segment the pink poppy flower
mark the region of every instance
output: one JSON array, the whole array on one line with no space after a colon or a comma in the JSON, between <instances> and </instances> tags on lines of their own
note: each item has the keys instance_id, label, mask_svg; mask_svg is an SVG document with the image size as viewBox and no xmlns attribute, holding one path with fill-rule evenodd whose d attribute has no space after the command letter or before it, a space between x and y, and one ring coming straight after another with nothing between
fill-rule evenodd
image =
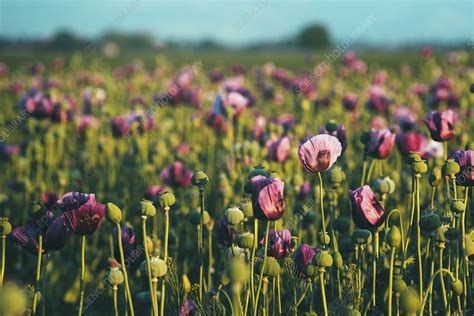
<instances>
[{"instance_id":1,"label":"pink poppy flower","mask_svg":"<svg viewBox=\"0 0 474 316\"><path fill-rule=\"evenodd\" d=\"M278 162L282 162L284 161L289 157L290 153L290 142L289 137L285 136L284 137L267 141L266 143L266 147L268 151L268 153L267 158L274 161Z\"/></svg>"},{"instance_id":2,"label":"pink poppy flower","mask_svg":"<svg viewBox=\"0 0 474 316\"><path fill-rule=\"evenodd\" d=\"M366 186L360 187L353 191L349 189L349 195L351 200L352 208L352 217L357 227L363 229L367 229L371 230L376 228L383 224L384 220L388 214L377 199L375 193L373 193L369 186L365 185Z\"/></svg>"},{"instance_id":3,"label":"pink poppy flower","mask_svg":"<svg viewBox=\"0 0 474 316\"><path fill-rule=\"evenodd\" d=\"M395 134L393 134L387 129L381 129L379 130L375 130L371 131L368 142L365 145L365 152L370 156L377 159L386 159L391 153L393 149L395 141Z\"/></svg>"},{"instance_id":4,"label":"pink poppy flower","mask_svg":"<svg viewBox=\"0 0 474 316\"><path fill-rule=\"evenodd\" d=\"M254 216L258 219L268 221L274 221L283 217L285 210L285 202L283 197L284 187L284 182L277 178L266 177L262 176L255 176L250 180L252 185L252 197L254 208Z\"/></svg>"},{"instance_id":5,"label":"pink poppy flower","mask_svg":"<svg viewBox=\"0 0 474 316\"><path fill-rule=\"evenodd\" d=\"M458 120L458 113L451 109L446 110L441 112L433 111L426 116L424 121L430 132L432 139L439 142L451 140L455 135L454 130L454 126Z\"/></svg>"},{"instance_id":6,"label":"pink poppy flower","mask_svg":"<svg viewBox=\"0 0 474 316\"><path fill-rule=\"evenodd\" d=\"M305 170L312 173L317 172L323 172L329 169L336 161L341 154L342 150L342 145L336 137L325 134L318 135L306 138L299 146L298 155L301 162Z\"/></svg>"}]
</instances>

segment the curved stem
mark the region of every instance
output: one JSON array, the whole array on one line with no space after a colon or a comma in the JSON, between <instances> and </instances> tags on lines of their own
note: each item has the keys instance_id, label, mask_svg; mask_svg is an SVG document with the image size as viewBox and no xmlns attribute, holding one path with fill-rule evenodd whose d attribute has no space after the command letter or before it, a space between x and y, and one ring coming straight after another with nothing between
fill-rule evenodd
<instances>
[{"instance_id":1,"label":"curved stem","mask_svg":"<svg viewBox=\"0 0 474 316\"><path fill-rule=\"evenodd\" d=\"M265 237L264 248L264 255L259 278L259 283L258 288L256 294L254 310L254 315L257 315L258 303L259 297L261 290L262 287L264 270L266 265L267 258L268 238L269 230L271 221L267 221Z\"/></svg>"},{"instance_id":2,"label":"curved stem","mask_svg":"<svg viewBox=\"0 0 474 316\"><path fill-rule=\"evenodd\" d=\"M434 273L430 280L429 284L428 289L422 299L422 303L421 308L420 315L423 315L425 304L426 306L426 301L428 296L432 290L433 284L433 282L436 276L439 274L441 279L443 278L442 273L443 271L447 273L454 282L455 278L451 272L447 269L443 268L440 268Z\"/></svg>"},{"instance_id":3,"label":"curved stem","mask_svg":"<svg viewBox=\"0 0 474 316\"><path fill-rule=\"evenodd\" d=\"M122 271L124 275L125 287L126 296L128 299L128 303L131 315L134 316L134 309L133 304L132 297L129 284L127 269L124 256L122 240L121 227L119 223L116 224L117 228L117 237L120 256L121 265Z\"/></svg>"},{"instance_id":4,"label":"curved stem","mask_svg":"<svg viewBox=\"0 0 474 316\"><path fill-rule=\"evenodd\" d=\"M319 276L321 291L321 296L323 304L324 311L324 315L327 316L328 316L328 313L326 299L325 291L324 280L325 269L323 267L319 269Z\"/></svg>"},{"instance_id":5,"label":"curved stem","mask_svg":"<svg viewBox=\"0 0 474 316\"><path fill-rule=\"evenodd\" d=\"M143 241L144 245L145 253L147 268L147 275L150 294L151 303L152 305L153 315L156 316L158 315L158 311L156 299L156 293L153 293L153 286L151 274L151 267L148 249L147 246L146 224L147 217L144 215L142 215L142 223Z\"/></svg>"},{"instance_id":6,"label":"curved stem","mask_svg":"<svg viewBox=\"0 0 474 316\"><path fill-rule=\"evenodd\" d=\"M218 291L218 292L222 292L226 298L231 309L231 315L234 315L234 311L232 301L226 291L220 288Z\"/></svg>"},{"instance_id":7,"label":"curved stem","mask_svg":"<svg viewBox=\"0 0 474 316\"><path fill-rule=\"evenodd\" d=\"M386 222L386 227L388 227L389 222L390 218L393 213L398 213L399 217L399 221L401 236L401 249L404 250L405 244L404 231L403 220L401 212L397 209L392 209L394 210L390 211L387 217Z\"/></svg>"},{"instance_id":8,"label":"curved stem","mask_svg":"<svg viewBox=\"0 0 474 316\"><path fill-rule=\"evenodd\" d=\"M78 315L80 316L82 315L83 307L84 292L85 274L85 252L86 236L82 234L81 239L81 265L80 286L80 295L79 310Z\"/></svg>"},{"instance_id":9,"label":"curved stem","mask_svg":"<svg viewBox=\"0 0 474 316\"><path fill-rule=\"evenodd\" d=\"M392 302L393 276L394 264L396 247L392 247L391 250L390 262L389 273L389 289L388 308L388 315L391 316L392 314Z\"/></svg>"},{"instance_id":10,"label":"curved stem","mask_svg":"<svg viewBox=\"0 0 474 316\"><path fill-rule=\"evenodd\" d=\"M37 266L35 282L35 288L33 302L32 311L33 315L36 315L37 302L38 298L38 291L39 283L41 275L41 270L42 254L43 250L42 245L42 236L40 233L38 236L38 249ZM83 292L82 285L82 272L81 275L81 292ZM81 304L80 306L82 311L82 297L81 299ZM80 295L83 296L83 293Z\"/></svg>"},{"instance_id":11,"label":"curved stem","mask_svg":"<svg viewBox=\"0 0 474 316\"><path fill-rule=\"evenodd\" d=\"M322 227L323 237L322 239L324 243L323 242L323 247L326 248L326 229L325 216L324 209L323 182L322 177L320 172L317 172L318 177L319 181L319 189L320 205L321 213Z\"/></svg>"},{"instance_id":12,"label":"curved stem","mask_svg":"<svg viewBox=\"0 0 474 316\"><path fill-rule=\"evenodd\" d=\"M167 265L168 253L168 249L169 229L169 206L168 206L164 208L165 226L164 250L164 261ZM164 311L165 299L166 289L165 278L163 278L161 282L161 295L160 314L164 316Z\"/></svg>"}]
</instances>

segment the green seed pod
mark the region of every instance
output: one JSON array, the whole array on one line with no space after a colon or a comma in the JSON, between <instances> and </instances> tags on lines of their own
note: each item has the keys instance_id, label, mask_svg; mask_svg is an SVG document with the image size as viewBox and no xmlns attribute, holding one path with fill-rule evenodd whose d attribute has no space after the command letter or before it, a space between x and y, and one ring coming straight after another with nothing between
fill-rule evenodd
<instances>
[{"instance_id":1,"label":"green seed pod","mask_svg":"<svg viewBox=\"0 0 474 316\"><path fill-rule=\"evenodd\" d=\"M459 214L463 213L465 209L465 205L463 201L458 199L453 201L450 206L451 211L455 214Z\"/></svg>"},{"instance_id":2,"label":"green seed pod","mask_svg":"<svg viewBox=\"0 0 474 316\"><path fill-rule=\"evenodd\" d=\"M0 315L4 315L8 316L12 315L24 315L27 304L27 298L24 291L17 286L16 284L12 283L6 283L0 290Z\"/></svg>"},{"instance_id":3,"label":"green seed pod","mask_svg":"<svg viewBox=\"0 0 474 316\"><path fill-rule=\"evenodd\" d=\"M323 232L319 232L321 233L318 233L318 242L322 245L327 245L329 244L331 240L330 235L326 232L323 236Z\"/></svg>"},{"instance_id":4,"label":"green seed pod","mask_svg":"<svg viewBox=\"0 0 474 316\"><path fill-rule=\"evenodd\" d=\"M244 260L245 258L245 253L243 249L235 245L233 245L225 250L225 257L226 261L230 263L231 262L234 260L239 259Z\"/></svg>"},{"instance_id":5,"label":"green seed pod","mask_svg":"<svg viewBox=\"0 0 474 316\"><path fill-rule=\"evenodd\" d=\"M196 225L200 225L201 219L201 213L198 209L194 209L188 216L188 218L191 224ZM210 219L210 217L207 211L204 211L203 218L203 225L207 225L209 223Z\"/></svg>"},{"instance_id":6,"label":"green seed pod","mask_svg":"<svg viewBox=\"0 0 474 316\"><path fill-rule=\"evenodd\" d=\"M316 276L318 270L316 266L312 264L307 264L309 265L304 266L303 271L302 271L304 275L311 278L315 276Z\"/></svg>"},{"instance_id":7,"label":"green seed pod","mask_svg":"<svg viewBox=\"0 0 474 316\"><path fill-rule=\"evenodd\" d=\"M0 236L4 236L8 235L11 232L12 228L11 224L9 223L8 218L0 218Z\"/></svg>"},{"instance_id":8,"label":"green seed pod","mask_svg":"<svg viewBox=\"0 0 474 316\"><path fill-rule=\"evenodd\" d=\"M467 257L474 255L474 240L471 239L470 235L466 235L464 236L465 244L465 253Z\"/></svg>"},{"instance_id":9,"label":"green seed pod","mask_svg":"<svg viewBox=\"0 0 474 316\"><path fill-rule=\"evenodd\" d=\"M316 254L313 260L315 264L319 267L322 267L327 268L331 267L333 263L333 259L331 255L326 251L322 251Z\"/></svg>"},{"instance_id":10,"label":"green seed pod","mask_svg":"<svg viewBox=\"0 0 474 316\"><path fill-rule=\"evenodd\" d=\"M152 202L147 200L142 200L140 204L141 204L141 212L143 216L152 217L156 215L156 209Z\"/></svg>"},{"instance_id":11,"label":"green seed pod","mask_svg":"<svg viewBox=\"0 0 474 316\"><path fill-rule=\"evenodd\" d=\"M442 175L441 171L438 167L434 167L433 170L429 176L428 181L429 179L429 184L434 187L434 186L438 186L441 183L442 179Z\"/></svg>"},{"instance_id":12,"label":"green seed pod","mask_svg":"<svg viewBox=\"0 0 474 316\"><path fill-rule=\"evenodd\" d=\"M425 161L416 161L412 163L411 168L415 173L422 174L426 173L428 171L428 167Z\"/></svg>"},{"instance_id":13,"label":"green seed pod","mask_svg":"<svg viewBox=\"0 0 474 316\"><path fill-rule=\"evenodd\" d=\"M393 225L395 226L391 226L386 236L386 241L390 246L391 247L397 247L400 245L401 241L401 233L397 226Z\"/></svg>"},{"instance_id":14,"label":"green seed pod","mask_svg":"<svg viewBox=\"0 0 474 316\"><path fill-rule=\"evenodd\" d=\"M166 208L170 207L175 204L176 200L176 199L173 193L167 191L160 193L158 196L158 202L161 207Z\"/></svg>"},{"instance_id":15,"label":"green seed pod","mask_svg":"<svg viewBox=\"0 0 474 316\"><path fill-rule=\"evenodd\" d=\"M234 206L231 206L225 210L225 216L227 220L228 223L232 225L237 225L244 221L244 214L238 207Z\"/></svg>"},{"instance_id":16,"label":"green seed pod","mask_svg":"<svg viewBox=\"0 0 474 316\"><path fill-rule=\"evenodd\" d=\"M119 268L115 267L111 267L109 271L108 272L107 278L112 285L118 285L124 282L124 277L123 273Z\"/></svg>"},{"instance_id":17,"label":"green seed pod","mask_svg":"<svg viewBox=\"0 0 474 316\"><path fill-rule=\"evenodd\" d=\"M453 292L454 293L459 296L463 293L463 284L460 279L457 278L453 281L452 279L450 284Z\"/></svg>"},{"instance_id":18,"label":"green seed pod","mask_svg":"<svg viewBox=\"0 0 474 316\"><path fill-rule=\"evenodd\" d=\"M267 257L267 259L263 273L266 276L277 277L280 273L280 266L277 260L273 257ZM261 271L262 266L263 262L259 260L256 265L256 269L259 274Z\"/></svg>"},{"instance_id":19,"label":"green seed pod","mask_svg":"<svg viewBox=\"0 0 474 316\"><path fill-rule=\"evenodd\" d=\"M369 230L361 229L355 229L352 234L351 236L353 243L358 245L362 245L370 243L372 239L372 235L370 231Z\"/></svg>"},{"instance_id":20,"label":"green seed pod","mask_svg":"<svg viewBox=\"0 0 474 316\"><path fill-rule=\"evenodd\" d=\"M336 251L332 254L333 260L335 265L339 270L342 269L343 265L343 259L341 253L337 251Z\"/></svg>"},{"instance_id":21,"label":"green seed pod","mask_svg":"<svg viewBox=\"0 0 474 316\"><path fill-rule=\"evenodd\" d=\"M167 272L167 266L164 260L157 258L159 257L154 256L150 258L150 264L151 274L152 278L159 278L164 276Z\"/></svg>"},{"instance_id":22,"label":"green seed pod","mask_svg":"<svg viewBox=\"0 0 474 316\"><path fill-rule=\"evenodd\" d=\"M107 205L105 215L108 221L112 223L113 224L117 224L121 222L122 218L122 213L119 207L112 203L107 203Z\"/></svg>"},{"instance_id":23,"label":"green seed pod","mask_svg":"<svg viewBox=\"0 0 474 316\"><path fill-rule=\"evenodd\" d=\"M423 231L431 233L438 229L441 225L441 221L439 217L436 213L430 213L425 213L420 219L420 227Z\"/></svg>"},{"instance_id":24,"label":"green seed pod","mask_svg":"<svg viewBox=\"0 0 474 316\"><path fill-rule=\"evenodd\" d=\"M445 226L440 226L436 231L436 233L435 238L438 243L444 243L448 240L447 239L445 235L447 230L447 227Z\"/></svg>"},{"instance_id":25,"label":"green seed pod","mask_svg":"<svg viewBox=\"0 0 474 316\"><path fill-rule=\"evenodd\" d=\"M330 170L329 175L330 183L331 183L335 186L339 186L343 181L344 183L345 177L346 177L344 172L340 166L336 166Z\"/></svg>"},{"instance_id":26,"label":"green seed pod","mask_svg":"<svg viewBox=\"0 0 474 316\"><path fill-rule=\"evenodd\" d=\"M416 152L410 152L410 153L408 157L408 161L407 159L408 164L412 165L415 162L421 161L421 156Z\"/></svg>"},{"instance_id":27,"label":"green seed pod","mask_svg":"<svg viewBox=\"0 0 474 316\"><path fill-rule=\"evenodd\" d=\"M254 236L252 233L246 232L241 234L240 234L237 239L237 245L242 248L245 249L249 249L253 248L254 240Z\"/></svg>"},{"instance_id":28,"label":"green seed pod","mask_svg":"<svg viewBox=\"0 0 474 316\"><path fill-rule=\"evenodd\" d=\"M337 122L334 120L330 120L326 123L325 128L329 134L331 134L337 130L338 126Z\"/></svg>"},{"instance_id":29,"label":"green seed pod","mask_svg":"<svg viewBox=\"0 0 474 316\"><path fill-rule=\"evenodd\" d=\"M353 308L349 307L347 307L343 312L342 316L359 316L362 314L359 311Z\"/></svg>"},{"instance_id":30,"label":"green seed pod","mask_svg":"<svg viewBox=\"0 0 474 316\"><path fill-rule=\"evenodd\" d=\"M342 216L335 219L334 222L333 226L336 231L343 234L349 232L350 228L351 222L350 218L346 216Z\"/></svg>"},{"instance_id":31,"label":"green seed pod","mask_svg":"<svg viewBox=\"0 0 474 316\"><path fill-rule=\"evenodd\" d=\"M254 177L260 175L265 177L269 177L271 175L261 166L256 166L255 168L250 171L247 177L247 180L251 180ZM246 193L250 193L252 192L248 192Z\"/></svg>"},{"instance_id":32,"label":"green seed pod","mask_svg":"<svg viewBox=\"0 0 474 316\"><path fill-rule=\"evenodd\" d=\"M443 173L447 176L453 176L459 172L460 171L460 167L459 164L452 159L450 159L446 161L443 166Z\"/></svg>"},{"instance_id":33,"label":"green seed pod","mask_svg":"<svg viewBox=\"0 0 474 316\"><path fill-rule=\"evenodd\" d=\"M202 171L198 170L199 171L196 171L192 177L191 181L193 185L201 187L203 187L208 184L209 180L208 176Z\"/></svg>"},{"instance_id":34,"label":"green seed pod","mask_svg":"<svg viewBox=\"0 0 474 316\"><path fill-rule=\"evenodd\" d=\"M252 218L253 216L253 207L251 199L245 198L244 198L240 201L240 205L239 206L242 211L247 218Z\"/></svg>"},{"instance_id":35,"label":"green seed pod","mask_svg":"<svg viewBox=\"0 0 474 316\"><path fill-rule=\"evenodd\" d=\"M232 283L236 283L241 284L245 283L248 278L249 273L246 265L244 261L245 260L238 259L234 259L230 261L230 262L227 266L227 273L228 277Z\"/></svg>"},{"instance_id":36,"label":"green seed pod","mask_svg":"<svg viewBox=\"0 0 474 316\"><path fill-rule=\"evenodd\" d=\"M373 186L375 191L380 194L387 194L389 193L391 188L390 187L391 184L384 178L379 178L374 181ZM393 185L394 187L394 184Z\"/></svg>"},{"instance_id":37,"label":"green seed pod","mask_svg":"<svg viewBox=\"0 0 474 316\"><path fill-rule=\"evenodd\" d=\"M407 286L405 282L402 278L397 277L394 281L393 286L393 290L397 293L401 293L406 290Z\"/></svg>"},{"instance_id":38,"label":"green seed pod","mask_svg":"<svg viewBox=\"0 0 474 316\"><path fill-rule=\"evenodd\" d=\"M404 290L406 291L401 292L400 303L401 306L404 311L408 314L413 314L418 310L419 306L419 299L418 292L412 288L408 287Z\"/></svg>"}]
</instances>

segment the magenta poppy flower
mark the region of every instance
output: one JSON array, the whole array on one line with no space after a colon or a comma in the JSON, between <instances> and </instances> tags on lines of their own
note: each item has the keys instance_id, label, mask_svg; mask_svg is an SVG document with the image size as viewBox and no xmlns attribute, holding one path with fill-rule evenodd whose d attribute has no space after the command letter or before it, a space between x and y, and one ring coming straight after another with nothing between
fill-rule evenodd
<instances>
[{"instance_id":1,"label":"magenta poppy flower","mask_svg":"<svg viewBox=\"0 0 474 316\"><path fill-rule=\"evenodd\" d=\"M285 136L280 138L266 141L266 146L268 153L267 158L274 161L279 162L281 162L286 161L290 154L290 141L289 137Z\"/></svg>"},{"instance_id":2,"label":"magenta poppy flower","mask_svg":"<svg viewBox=\"0 0 474 316\"><path fill-rule=\"evenodd\" d=\"M462 185L460 186L470 187L474 186L474 151L470 150L465 150L461 151L456 151L451 157L459 164L460 168L460 172L456 176L456 180L457 184Z\"/></svg>"},{"instance_id":3,"label":"magenta poppy flower","mask_svg":"<svg viewBox=\"0 0 474 316\"><path fill-rule=\"evenodd\" d=\"M331 133L328 132L325 126L323 126L319 129L318 134L327 134L333 136L334 136L338 139L341 144L342 148L341 154L344 153L344 152L347 147L347 138L346 129L342 124L338 124L336 130Z\"/></svg>"},{"instance_id":4,"label":"magenta poppy flower","mask_svg":"<svg viewBox=\"0 0 474 316\"><path fill-rule=\"evenodd\" d=\"M344 96L342 101L344 109L347 111L352 111L356 110L358 102L358 97L357 95L353 93L350 93Z\"/></svg>"},{"instance_id":5,"label":"magenta poppy flower","mask_svg":"<svg viewBox=\"0 0 474 316\"><path fill-rule=\"evenodd\" d=\"M416 152L420 154L423 152L428 142L427 138L422 134L415 131L411 131L407 132L403 132L396 135L396 141L397 147L400 153L404 156L408 156L412 152Z\"/></svg>"},{"instance_id":6,"label":"magenta poppy flower","mask_svg":"<svg viewBox=\"0 0 474 316\"><path fill-rule=\"evenodd\" d=\"M29 113L33 117L39 119L43 119L50 118L53 112L54 105L55 101L51 98L46 96L40 91L37 89L32 89L21 99L20 104L21 108Z\"/></svg>"},{"instance_id":7,"label":"magenta poppy flower","mask_svg":"<svg viewBox=\"0 0 474 316\"><path fill-rule=\"evenodd\" d=\"M268 236L268 255L269 255L278 259L286 257L290 253L291 247L291 234L288 229L284 229L280 231L277 231L270 228ZM264 235L260 242L260 246L264 246L265 237Z\"/></svg>"},{"instance_id":8,"label":"magenta poppy flower","mask_svg":"<svg viewBox=\"0 0 474 316\"><path fill-rule=\"evenodd\" d=\"M229 246L236 241L237 235L233 228L232 227L228 222L226 219L221 219L217 221L217 240L221 245L225 246Z\"/></svg>"},{"instance_id":9,"label":"magenta poppy flower","mask_svg":"<svg viewBox=\"0 0 474 316\"><path fill-rule=\"evenodd\" d=\"M383 86L379 85L372 85L369 89L369 98L365 105L365 107L369 110L379 112L383 112L387 111L390 101L386 95L385 94L385 90Z\"/></svg>"},{"instance_id":10,"label":"magenta poppy flower","mask_svg":"<svg viewBox=\"0 0 474 316\"><path fill-rule=\"evenodd\" d=\"M193 173L192 171L184 167L183 163L180 161L175 161L173 164L165 168L160 174L160 178L163 183L172 187L189 187L191 184L191 180Z\"/></svg>"},{"instance_id":11,"label":"magenta poppy flower","mask_svg":"<svg viewBox=\"0 0 474 316\"><path fill-rule=\"evenodd\" d=\"M2 143L0 145L0 160L4 161L8 161L9 160L13 157L18 156L20 155L21 149L19 145L9 145Z\"/></svg>"},{"instance_id":12,"label":"magenta poppy flower","mask_svg":"<svg viewBox=\"0 0 474 316\"><path fill-rule=\"evenodd\" d=\"M151 201L154 201L159 194L164 192L168 190L164 187L159 185L152 185L146 189L144 194L144 198Z\"/></svg>"},{"instance_id":13,"label":"magenta poppy flower","mask_svg":"<svg viewBox=\"0 0 474 316\"><path fill-rule=\"evenodd\" d=\"M99 227L105 214L105 205L95 202L95 194L88 194L76 192L69 192L59 199L56 204L64 213L64 214L68 228L75 233L81 235L89 235L95 232Z\"/></svg>"},{"instance_id":14,"label":"magenta poppy flower","mask_svg":"<svg viewBox=\"0 0 474 316\"><path fill-rule=\"evenodd\" d=\"M298 156L305 170L312 173L317 172L323 172L329 169L336 161L341 154L342 148L341 144L337 138L330 135L323 134L309 137L308 137L299 145Z\"/></svg>"},{"instance_id":15,"label":"magenta poppy flower","mask_svg":"<svg viewBox=\"0 0 474 316\"><path fill-rule=\"evenodd\" d=\"M316 250L308 245L306 244L300 244L293 254L293 258L297 271L302 272L307 265L311 264L311 263L313 259L316 254Z\"/></svg>"},{"instance_id":16,"label":"magenta poppy flower","mask_svg":"<svg viewBox=\"0 0 474 316\"><path fill-rule=\"evenodd\" d=\"M95 117L91 115L84 115L80 117L79 118L77 122L77 130L80 135L84 134L86 130L90 129L94 129L98 128L99 124L99 123Z\"/></svg>"},{"instance_id":17,"label":"magenta poppy flower","mask_svg":"<svg viewBox=\"0 0 474 316\"><path fill-rule=\"evenodd\" d=\"M127 117L127 124L130 128L131 127L136 124L137 131L141 133L151 130L154 126L154 122L152 113L150 112L137 111L130 113Z\"/></svg>"},{"instance_id":18,"label":"magenta poppy flower","mask_svg":"<svg viewBox=\"0 0 474 316\"><path fill-rule=\"evenodd\" d=\"M126 136L129 130L129 125L127 119L123 117L117 117L112 119L111 123L112 131L112 135L115 137L122 137Z\"/></svg>"},{"instance_id":19,"label":"magenta poppy flower","mask_svg":"<svg viewBox=\"0 0 474 316\"><path fill-rule=\"evenodd\" d=\"M395 118L399 126L400 126L402 130L407 131L412 129L416 127L418 118L416 114L412 109L407 107L399 106L395 111Z\"/></svg>"},{"instance_id":20,"label":"magenta poppy flower","mask_svg":"<svg viewBox=\"0 0 474 316\"><path fill-rule=\"evenodd\" d=\"M386 159L391 153L393 149L395 142L395 134L393 134L387 129L382 129L378 130L372 130L369 136L369 139L365 145L365 150L368 155L374 158L379 159Z\"/></svg>"},{"instance_id":21,"label":"magenta poppy flower","mask_svg":"<svg viewBox=\"0 0 474 316\"><path fill-rule=\"evenodd\" d=\"M424 121L430 132L432 139L439 142L451 140L455 135L454 130L454 126L458 120L458 113L451 109L446 110L441 112L433 111L426 116Z\"/></svg>"},{"instance_id":22,"label":"magenta poppy flower","mask_svg":"<svg viewBox=\"0 0 474 316\"><path fill-rule=\"evenodd\" d=\"M256 176L251 179L252 191L252 197L254 208L254 216L258 219L268 221L274 221L283 217L285 210L285 202L283 196L284 186L284 182L277 178L266 177L262 176Z\"/></svg>"},{"instance_id":23,"label":"magenta poppy flower","mask_svg":"<svg viewBox=\"0 0 474 316\"><path fill-rule=\"evenodd\" d=\"M352 208L352 217L357 227L364 229L374 229L378 227L383 224L387 215L388 215L368 185L364 185L366 186L360 187L353 191L349 189L349 195L351 200Z\"/></svg>"}]
</instances>

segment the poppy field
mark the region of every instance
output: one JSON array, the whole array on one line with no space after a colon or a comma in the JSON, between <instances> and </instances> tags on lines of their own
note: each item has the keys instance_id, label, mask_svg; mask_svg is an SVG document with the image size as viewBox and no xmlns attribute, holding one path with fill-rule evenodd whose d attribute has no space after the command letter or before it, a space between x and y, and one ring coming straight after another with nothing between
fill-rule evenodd
<instances>
[{"instance_id":1,"label":"poppy field","mask_svg":"<svg viewBox=\"0 0 474 316\"><path fill-rule=\"evenodd\" d=\"M395 66L373 61L350 51L331 61L305 60L303 69L267 62L245 65L236 62L217 65L201 60L175 62L161 55L149 64L140 60L112 65L100 58L76 54L33 63L9 64L8 60L0 60L0 229L1 251L0 282L0 315L369 315L473 315L474 307L474 70L466 52L435 53L426 47L406 64L401 58Z\"/></svg>"}]
</instances>

